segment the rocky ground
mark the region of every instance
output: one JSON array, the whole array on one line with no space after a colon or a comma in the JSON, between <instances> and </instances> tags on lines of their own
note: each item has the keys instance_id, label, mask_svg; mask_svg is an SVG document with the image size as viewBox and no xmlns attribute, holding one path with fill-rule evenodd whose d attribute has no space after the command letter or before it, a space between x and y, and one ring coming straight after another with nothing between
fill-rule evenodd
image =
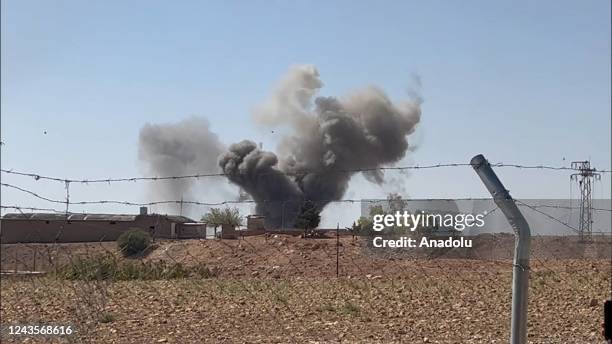
<instances>
[{"instance_id":1,"label":"rocky ground","mask_svg":"<svg viewBox=\"0 0 612 344\"><path fill-rule=\"evenodd\" d=\"M512 238L499 237L485 245L479 259L454 258L451 253L435 259L408 257L402 254L383 256L367 251L362 240L345 237L341 239L337 279L335 239L303 239L288 236L254 237L233 241L162 241L144 260L168 260L187 265L201 263L219 269L219 276L205 279L197 278L151 281L69 281L56 278L51 274L40 276L3 276L1 283L1 324L73 324L78 334L61 338L3 336L2 342L143 343L388 343L507 343L509 334L511 289L511 266ZM534 245L530 286L529 315L529 343L599 343L602 317L602 301L610 297L611 263L605 249L610 247L609 240L578 251L587 257L574 257L575 243L541 238ZM116 252L113 243L89 244L2 246L2 270L28 270L35 251L37 270L50 270L77 257Z\"/></svg>"}]
</instances>

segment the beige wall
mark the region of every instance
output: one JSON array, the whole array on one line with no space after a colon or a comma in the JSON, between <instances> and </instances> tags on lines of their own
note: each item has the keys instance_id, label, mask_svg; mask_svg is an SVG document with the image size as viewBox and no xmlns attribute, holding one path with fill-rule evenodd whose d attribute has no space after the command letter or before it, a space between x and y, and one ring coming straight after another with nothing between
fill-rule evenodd
<instances>
[{"instance_id":1,"label":"beige wall","mask_svg":"<svg viewBox=\"0 0 612 344\"><path fill-rule=\"evenodd\" d=\"M133 222L118 222L112 225L105 221L73 221L69 223L62 221L28 220L18 219L2 219L0 222L0 243L7 243L32 242L42 242L46 243L55 242L109 241L116 240L120 234L129 229Z\"/></svg>"},{"instance_id":2,"label":"beige wall","mask_svg":"<svg viewBox=\"0 0 612 344\"><path fill-rule=\"evenodd\" d=\"M114 241L126 230L139 228L148 232L154 237L161 238L171 238L171 222L166 216L153 214L137 216L134 221L95 221L91 220L83 221L74 220L69 222L57 220L4 219L0 219L0 243L16 243L37 242L41 243L64 242L81 242ZM188 230L182 233L180 224L176 225L178 237L198 237L198 231Z\"/></svg>"},{"instance_id":3,"label":"beige wall","mask_svg":"<svg viewBox=\"0 0 612 344\"><path fill-rule=\"evenodd\" d=\"M206 224L200 223L190 223L188 224L177 224L176 229L177 227L177 238L201 238L206 239Z\"/></svg>"}]
</instances>

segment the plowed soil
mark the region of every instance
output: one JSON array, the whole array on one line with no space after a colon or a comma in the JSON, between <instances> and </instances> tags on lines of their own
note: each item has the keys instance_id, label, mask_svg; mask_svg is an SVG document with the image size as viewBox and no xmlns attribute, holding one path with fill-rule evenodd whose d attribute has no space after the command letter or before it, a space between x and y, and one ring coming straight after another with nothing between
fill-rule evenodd
<instances>
[{"instance_id":1,"label":"plowed soil","mask_svg":"<svg viewBox=\"0 0 612 344\"><path fill-rule=\"evenodd\" d=\"M361 238L341 237L337 256L336 238L314 239L277 235L249 237L238 240L193 240L160 242L143 260L176 262L185 265L203 264L219 271L218 277L147 281L70 281L59 279L52 274L38 276L4 275L1 284L1 321L3 326L14 324L71 324L78 332L65 338L3 335L1 342L151 343L507 343L509 338L513 237L506 235L482 237L470 254L459 250L450 250L436 256L372 252ZM533 239L532 252L528 325L529 343L601 343L602 303L611 294L610 238L600 238L591 244L579 244L574 238L541 237ZM50 271L81 256L93 256L104 253L117 255L114 243L2 245L2 268L3 272L26 271Z\"/></svg>"}]
</instances>

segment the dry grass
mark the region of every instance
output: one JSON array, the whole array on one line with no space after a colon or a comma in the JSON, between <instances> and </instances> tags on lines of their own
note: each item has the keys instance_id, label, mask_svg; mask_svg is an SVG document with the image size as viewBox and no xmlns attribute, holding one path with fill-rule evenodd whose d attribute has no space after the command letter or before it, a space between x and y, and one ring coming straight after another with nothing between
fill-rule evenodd
<instances>
[{"instance_id":1,"label":"dry grass","mask_svg":"<svg viewBox=\"0 0 612 344\"><path fill-rule=\"evenodd\" d=\"M105 282L65 281L48 278L36 278L24 280L6 279L2 280L2 323L33 323L46 322L75 324L80 334L71 338L73 342L114 343L148 343L157 341L179 343L222 342L238 343L249 342L271 343L322 342L375 343L379 342L438 343L505 343L508 338L511 270L486 273L471 270L441 269L408 277L356 278L290 278L284 279L258 278L182 279L167 281L145 281ZM560 262L532 272L529 320L530 343L592 343L598 339L601 317L601 301L608 296L610 280L607 262L572 263L570 271Z\"/></svg>"}]
</instances>

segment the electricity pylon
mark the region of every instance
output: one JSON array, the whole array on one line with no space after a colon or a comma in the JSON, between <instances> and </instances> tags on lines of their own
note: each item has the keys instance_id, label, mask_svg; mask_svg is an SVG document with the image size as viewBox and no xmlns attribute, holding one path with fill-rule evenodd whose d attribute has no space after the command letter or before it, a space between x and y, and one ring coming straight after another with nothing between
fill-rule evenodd
<instances>
[{"instance_id":1,"label":"electricity pylon","mask_svg":"<svg viewBox=\"0 0 612 344\"><path fill-rule=\"evenodd\" d=\"M571 163L571 168L579 171L570 176L570 180L574 180L578 182L580 190L581 196L579 227L579 237L581 242L591 241L592 236L592 184L594 180L600 180L601 176L594 168L591 168L590 161L576 161Z\"/></svg>"}]
</instances>

